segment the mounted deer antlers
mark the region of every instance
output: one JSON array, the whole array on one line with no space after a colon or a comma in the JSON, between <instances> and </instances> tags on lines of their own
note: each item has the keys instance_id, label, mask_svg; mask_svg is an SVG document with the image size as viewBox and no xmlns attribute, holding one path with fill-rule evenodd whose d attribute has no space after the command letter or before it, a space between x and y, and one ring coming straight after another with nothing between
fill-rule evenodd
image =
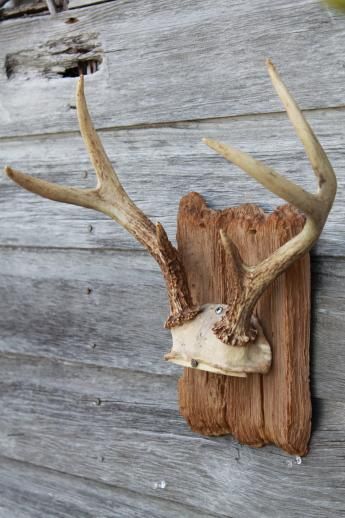
<instances>
[{"instance_id":1,"label":"mounted deer antlers","mask_svg":"<svg viewBox=\"0 0 345 518\"><path fill-rule=\"evenodd\" d=\"M310 194L277 173L267 166L244 153L209 139L203 141L227 159L237 165L271 191L304 212L307 218L303 231L259 264L251 267L244 264L235 245L225 233L221 232L221 241L234 266L233 273L237 280L236 303L230 306L222 305L222 316L214 317L214 308L210 303L200 308L193 305L184 270L177 251L170 242L163 228L159 223L155 226L130 199L121 184L106 154L92 123L84 97L83 76L79 80L77 86L77 112L82 136L98 179L98 183L95 189L80 189L57 185L30 176L6 167L5 171L10 178L25 189L50 199L94 209L100 211L114 219L144 245L160 266L166 282L171 311L165 327L173 328L174 347L167 359L183 365L190 364L198 350L202 356L193 366L226 374L244 375L248 372L267 372L271 360L270 347L253 312L257 301L265 289L292 263L308 251L317 239L325 223L336 193L336 178L326 155L293 99L280 79L271 62L267 63L272 82L305 149L319 182L319 191L315 194ZM236 353L235 346L247 346L248 350ZM188 343L193 350L188 352Z\"/></svg>"}]
</instances>

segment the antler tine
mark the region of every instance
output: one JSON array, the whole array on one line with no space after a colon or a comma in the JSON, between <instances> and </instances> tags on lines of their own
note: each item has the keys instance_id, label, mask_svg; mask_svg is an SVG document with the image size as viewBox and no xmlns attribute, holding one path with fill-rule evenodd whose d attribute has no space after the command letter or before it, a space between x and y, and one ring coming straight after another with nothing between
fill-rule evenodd
<instances>
[{"instance_id":1,"label":"antler tine","mask_svg":"<svg viewBox=\"0 0 345 518\"><path fill-rule=\"evenodd\" d=\"M77 82L76 93L76 101L77 113L80 130L83 140L91 161L94 167L98 181L97 187L102 190L105 195L107 187L129 200L129 198L124 190L112 165L105 151L102 143L93 125L88 109L84 92L84 78L82 74ZM130 199L132 205L133 203Z\"/></svg>"},{"instance_id":2,"label":"antler tine","mask_svg":"<svg viewBox=\"0 0 345 518\"><path fill-rule=\"evenodd\" d=\"M100 139L93 125L87 106L84 93L84 80L82 75L77 83L76 98L77 112L81 134L97 176L98 182L94 189L81 189L58 185L30 176L6 166L5 170L6 174L19 185L32 192L49 199L94 209L109 216L121 225L145 246L158 263L166 281L171 311L170 316L166 323L167 328L180 324L185 320L192 319L200 310L193 305L188 287L184 270L179 258L178 253L171 243L160 225L155 226L151 221L134 203L127 194L119 180L117 175L111 164Z\"/></svg>"},{"instance_id":3,"label":"antler tine","mask_svg":"<svg viewBox=\"0 0 345 518\"><path fill-rule=\"evenodd\" d=\"M292 96L281 79L274 65L271 60L266 60L267 67L273 85L285 108L289 118L297 134L304 146L305 150L319 183L319 191L313 195L314 197L326 203L322 204L316 203L316 208L320 209L324 208L322 216L326 217L332 205L336 192L337 186L336 178L333 169L325 152Z\"/></svg>"},{"instance_id":4,"label":"antler tine","mask_svg":"<svg viewBox=\"0 0 345 518\"><path fill-rule=\"evenodd\" d=\"M129 197L121 184L115 171L105 151L102 143L93 125L87 106L84 91L84 78L82 75L77 83L76 98L77 113L81 135L96 173L98 184L95 190L95 204L94 208L103 212L113 218L131 233L140 242L149 249L151 253L156 251L157 243L155 226L137 206L133 202Z\"/></svg>"},{"instance_id":5,"label":"antler tine","mask_svg":"<svg viewBox=\"0 0 345 518\"><path fill-rule=\"evenodd\" d=\"M297 207L301 210L310 213L314 212L315 208L315 202L314 197L303 189L287 179L262 162L253 158L249 155L228 145L223 144L211 139L206 138L202 141L226 159L239 167L245 172L254 178L266 188L278 196Z\"/></svg>"},{"instance_id":6,"label":"antler tine","mask_svg":"<svg viewBox=\"0 0 345 518\"><path fill-rule=\"evenodd\" d=\"M319 181L319 190L313 195L284 177L262 162L241 151L211 139L203 139L203 142L227 159L232 162L258 181L266 188L278 196L282 198L313 218L319 224L321 230L334 200L337 185L335 174L326 154L293 98L287 89L271 61L267 60L268 71L274 86L300 139L303 144L315 174Z\"/></svg>"},{"instance_id":7,"label":"antler tine","mask_svg":"<svg viewBox=\"0 0 345 518\"><path fill-rule=\"evenodd\" d=\"M20 186L29 191L52 200L90 208L94 208L94 190L90 189L82 189L58 185L47 181L32 177L31 175L26 174L14 169L7 165L4 170L8 177Z\"/></svg>"}]
</instances>

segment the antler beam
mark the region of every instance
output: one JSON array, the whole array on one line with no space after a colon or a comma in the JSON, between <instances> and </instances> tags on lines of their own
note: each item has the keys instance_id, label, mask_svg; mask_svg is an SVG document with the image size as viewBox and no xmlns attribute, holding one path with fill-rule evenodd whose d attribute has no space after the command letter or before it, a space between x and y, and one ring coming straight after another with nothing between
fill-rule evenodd
<instances>
[{"instance_id":1,"label":"antler beam","mask_svg":"<svg viewBox=\"0 0 345 518\"><path fill-rule=\"evenodd\" d=\"M77 83L76 102L80 131L98 179L97 186L93 189L81 189L58 185L30 176L6 166L5 173L15 182L27 190L49 199L97 210L109 216L121 225L143 245L144 245L160 266L166 282L170 305L170 315L166 323L166 327L172 327L194 318L200 310L193 305L184 270L177 251L170 242L163 228L158 222L156 227L135 204L127 194L122 185L106 154L101 141L92 123L88 110L84 94L84 80L82 75Z\"/></svg>"},{"instance_id":2,"label":"antler beam","mask_svg":"<svg viewBox=\"0 0 345 518\"><path fill-rule=\"evenodd\" d=\"M230 307L223 319L216 324L213 329L217 336L225 343L232 345L246 345L248 341L252 341L256 335L256 331L251 322L251 317L257 301L265 289L285 270L308 251L317 240L322 230L334 200L337 186L335 174L326 154L293 98L279 76L272 62L268 61L267 66L273 85L281 100L294 127L297 134L302 142L315 174L318 179L318 190L315 194L311 194L280 175L268 166L245 153L231 147L210 139L204 139L205 143L229 161L238 166L245 172L254 178L266 188L306 214L306 222L302 232L282 246L270 256L254 267L244 265L234 244L228 236L221 235L222 242L225 249L237 265L241 285L239 290L240 300L236 302L236 308Z\"/></svg>"}]
</instances>

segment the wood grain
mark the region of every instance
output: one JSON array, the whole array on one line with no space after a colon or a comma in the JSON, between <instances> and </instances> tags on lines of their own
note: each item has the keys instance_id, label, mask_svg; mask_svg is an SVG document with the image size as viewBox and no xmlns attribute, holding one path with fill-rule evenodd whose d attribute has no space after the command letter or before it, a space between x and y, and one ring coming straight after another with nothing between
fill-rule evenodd
<instances>
[{"instance_id":1,"label":"wood grain","mask_svg":"<svg viewBox=\"0 0 345 518\"><path fill-rule=\"evenodd\" d=\"M25 463L4 458L0 458L0 518L71 518L130 518L145 516L152 518L159 518L163 516L169 518L178 518L182 516L188 518L208 518L216 515L207 513L187 507L182 504L172 502L153 496L148 496L87 479L79 476L72 476Z\"/></svg>"},{"instance_id":2,"label":"wood grain","mask_svg":"<svg viewBox=\"0 0 345 518\"><path fill-rule=\"evenodd\" d=\"M318 1L302 0L296 9L291 1L249 0L242 2L235 0L199 0L192 2L176 0L173 5L168 0L137 2L118 0L64 12L56 17L44 16L2 22L0 34L0 61L4 64L7 54L32 49L45 42L63 39L68 36L92 32L99 33L102 41L104 61L98 72L88 77L86 93L98 128L148 123L198 119L264 112L281 111L281 105L274 94L264 66L265 58L272 57L302 108L312 108L345 106L345 97L343 87L345 72L341 58L345 33L345 28L340 17L335 17ZM1 121L0 134L4 136L67 131L75 128L74 96L75 80L71 78L50 80L33 76L29 82L23 78L8 80L5 69L0 69L0 109ZM75 24L64 23L72 14L79 20Z\"/></svg>"},{"instance_id":3,"label":"wood grain","mask_svg":"<svg viewBox=\"0 0 345 518\"><path fill-rule=\"evenodd\" d=\"M255 449L243 446L228 438L205 438L190 432L183 418L179 417L176 399L176 378L135 374L134 372L64 363L12 355L1 355L0 368L1 391L0 396L1 423L0 428L0 454L64 473L116 486L150 498L160 498L207 513L242 518L244 508L247 517L254 518L261 514L268 517L286 516L285 510L289 508L289 517L329 518L329 499L332 494L332 516L342 517L345 503L345 468L343 451L345 404L334 401L314 400L314 431L309 455L302 459L302 463L274 447ZM155 489L155 482L166 481L166 487L161 490Z\"/></svg>"},{"instance_id":4,"label":"wood grain","mask_svg":"<svg viewBox=\"0 0 345 518\"><path fill-rule=\"evenodd\" d=\"M151 219L160 221L167 230L170 239L174 239L179 199L189 191L195 191L205 196L209 206L216 209L253 202L269 212L283 202L204 145L200 140L205 136L231 144L266 162L291 180L314 193L315 180L303 148L296 136L285 114L255 116L200 123L174 124L170 126L101 132L101 136L108 154L130 196ZM51 202L24 191L0 174L0 207L7 218L0 218L0 243L5 245L92 248L138 249L137 242L112 220L89 210ZM80 136L75 134L60 135L0 140L0 167L8 165L47 180L82 187L92 187L95 183L95 176ZM313 254L345 256L345 228L343 222L343 200L345 196L345 157L343 151L345 139L344 110L310 112L307 116L334 166L338 180L338 195L320 239Z\"/></svg>"},{"instance_id":5,"label":"wood grain","mask_svg":"<svg viewBox=\"0 0 345 518\"><path fill-rule=\"evenodd\" d=\"M22 249L0 248L0 326L1 332L0 351L95 365L129 369L151 373L180 375L181 371L179 367L163 360L163 355L171 349L171 335L163 326L168 310L165 288L158 268L148 254L109 251ZM315 397L345 401L345 352L341 338L345 332L345 323L343 317L345 309L345 264L343 259L318 257L312 260L312 316L311 335L312 389Z\"/></svg>"},{"instance_id":6,"label":"wood grain","mask_svg":"<svg viewBox=\"0 0 345 518\"><path fill-rule=\"evenodd\" d=\"M309 354L310 280L309 259L308 255L293 265L275 281L259 300L257 307L257 313L265 334L272 348L272 366L267 375L254 374L244 378L235 378L186 368L179 384L180 409L193 431L206 435L221 435L230 433L242 443L259 446L272 442L292 454L306 455L311 425L311 407L309 385ZM214 303L234 304L234 282L232 265L220 242L219 233L221 229L236 245L245 264L255 265L302 230L304 223L303 217L287 206L266 217L261 210L252 205L218 211L208 209L203 199L197 193L192 193L181 199L178 221L178 244L193 299L197 304Z\"/></svg>"}]
</instances>

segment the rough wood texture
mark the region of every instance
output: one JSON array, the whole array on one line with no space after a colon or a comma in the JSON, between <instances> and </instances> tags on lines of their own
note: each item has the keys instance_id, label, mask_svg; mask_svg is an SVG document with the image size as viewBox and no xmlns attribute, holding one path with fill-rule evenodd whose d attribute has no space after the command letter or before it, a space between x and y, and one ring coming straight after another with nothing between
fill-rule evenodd
<instances>
[{"instance_id":1,"label":"rough wood texture","mask_svg":"<svg viewBox=\"0 0 345 518\"><path fill-rule=\"evenodd\" d=\"M243 446L228 438L205 438L191 432L178 411L176 400L176 377L153 376L126 371L52 361L13 355L1 355L0 370L1 389L0 394L1 425L0 430L0 454L68 474L132 491L144 497L143 505L152 498L162 499L162 517L167 500L176 502L188 510L189 506L200 510L201 515L209 513L234 518L243 518L243 509L248 518L287 516L293 518L330 518L337 517L343 516L344 504L345 464L342 444L344 439L345 411L344 402L314 400L314 431L309 455L301 461L273 447L255 449ZM155 486L163 480L167 486L161 490ZM137 515L145 517L151 514L147 511ZM77 481L69 489L78 488ZM25 497L23 490L19 495Z\"/></svg>"},{"instance_id":2,"label":"rough wood texture","mask_svg":"<svg viewBox=\"0 0 345 518\"><path fill-rule=\"evenodd\" d=\"M24 49L20 52L6 54L5 68L8 79L13 79L19 74L22 80L29 80L33 78L42 77L47 79L60 78L73 73L76 75L86 69L81 65L92 61L100 64L102 60L102 49L96 33L89 32L82 34L67 36L60 40L53 40L42 43L34 49Z\"/></svg>"},{"instance_id":3,"label":"rough wood texture","mask_svg":"<svg viewBox=\"0 0 345 518\"><path fill-rule=\"evenodd\" d=\"M311 422L311 408L309 386L309 332L310 310L309 295L310 291L309 256L293 264L262 296L257 307L258 317L273 351L273 363L268 375L251 375L247 378L235 378L188 369L185 370L179 384L181 412L193 430L206 435L232 434L242 443L258 446L269 443L274 443L290 453L304 455L307 451ZM218 212L208 209L200 196L192 193L181 200L178 222L178 247L186 270L188 281L194 301L199 304L216 303L234 304L236 292L233 287L232 266L220 243L219 233L221 229L234 241L245 263L251 266L264 259L303 228L304 219L288 206L267 217L256 206L245 206Z\"/></svg>"},{"instance_id":4,"label":"rough wood texture","mask_svg":"<svg viewBox=\"0 0 345 518\"><path fill-rule=\"evenodd\" d=\"M210 207L218 209L243 203L254 203L267 210L273 210L281 201L208 148L200 139L206 136L231 144L266 162L278 171L311 192L315 190L315 182L303 148L292 130L286 114L253 116L206 122L194 122L161 127L99 132L106 150L119 175L120 180L137 205L154 221L159 220L172 240L175 234L179 199L190 191L196 191L205 196ZM0 218L0 241L2 245L55 247L138 249L137 242L105 216L85 210L44 200L21 190L1 174L0 205L7 218ZM80 136L76 134L7 139L1 141L0 160L2 165L10 164L14 167L46 180L79 187L94 187L94 173ZM314 252L319 255L345 256L345 230L343 213L345 157L343 150L345 138L344 110L308 112L307 117L329 156L338 177L338 193L332 212ZM74 129L77 129L77 119L74 111ZM94 105L89 110L94 114Z\"/></svg>"},{"instance_id":5,"label":"rough wood texture","mask_svg":"<svg viewBox=\"0 0 345 518\"><path fill-rule=\"evenodd\" d=\"M145 123L187 120L262 112L281 111L281 106L275 97L263 66L265 59L270 56L280 69L302 108L315 108L345 105L343 84L345 72L340 58L345 34L345 27L340 17L332 16L319 1L302 0L295 10L293 2L264 0L239 2L235 0L198 0L191 2L183 0L148 0L141 2L118 0L64 12L55 17L43 16L25 20L25 31L22 19L2 22L0 34L0 62L4 64L7 54L35 48L44 42L95 31L100 34L104 55L104 61L98 72L89 77L87 95L93 110L97 127L105 128ZM1 113L0 135L4 136L73 130L75 126L74 111L74 79L67 78L50 81L38 77L29 82L19 78L8 81L5 69L0 69ZM70 18L71 14L79 20L72 25L64 22ZM335 60L328 56L339 56Z\"/></svg>"},{"instance_id":6,"label":"rough wood texture","mask_svg":"<svg viewBox=\"0 0 345 518\"><path fill-rule=\"evenodd\" d=\"M18 18L38 14L42 14L49 15L49 13L46 0L17 0L16 2L6 3L2 9L0 7L0 21L12 18ZM68 10L84 7L88 7L100 3L110 2L115 0L69 0L68 5ZM65 18L67 24L77 23L78 19L72 16ZM2 5L1 1L0 5Z\"/></svg>"},{"instance_id":7,"label":"rough wood texture","mask_svg":"<svg viewBox=\"0 0 345 518\"><path fill-rule=\"evenodd\" d=\"M147 496L77 476L72 476L25 463L4 458L0 458L0 518L115 518L137 518L143 516L151 518L182 518L208 518L215 515L192 509L183 505L152 496ZM158 489L157 494L162 490Z\"/></svg>"},{"instance_id":8,"label":"rough wood texture","mask_svg":"<svg viewBox=\"0 0 345 518\"><path fill-rule=\"evenodd\" d=\"M46 0L20 1L9 3L6 2L2 8L0 8L0 21L12 18L16 18L24 16L32 15L45 12L48 12Z\"/></svg>"},{"instance_id":9,"label":"rough wood texture","mask_svg":"<svg viewBox=\"0 0 345 518\"><path fill-rule=\"evenodd\" d=\"M92 365L129 369L149 373L178 375L182 369L163 360L163 356L171 347L170 333L162 327L168 309L164 284L158 266L146 253L131 253L101 250L56 250L9 248L2 248L0 256L0 326L1 332L0 351ZM319 257L313 259L312 266L312 379L313 396L330 400L345 401L345 350L341 338L345 333L344 313L345 309L345 261L341 259ZM137 325L133 325L132 315L136 316Z\"/></svg>"}]
</instances>

